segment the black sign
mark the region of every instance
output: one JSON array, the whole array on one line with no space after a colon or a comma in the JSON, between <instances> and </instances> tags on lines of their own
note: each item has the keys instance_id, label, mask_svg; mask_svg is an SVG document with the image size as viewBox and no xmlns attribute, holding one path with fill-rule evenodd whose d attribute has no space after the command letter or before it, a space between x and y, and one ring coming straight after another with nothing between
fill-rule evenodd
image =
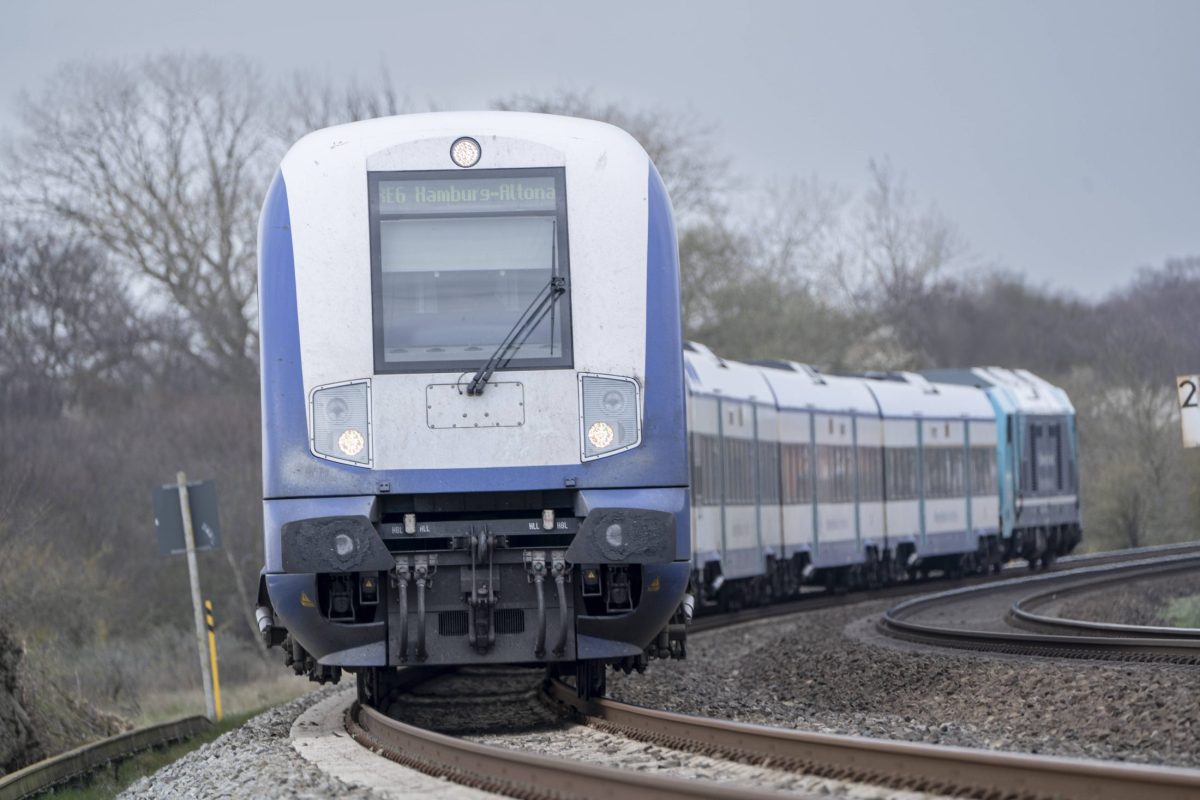
<instances>
[{"instance_id":1,"label":"black sign","mask_svg":"<svg viewBox=\"0 0 1200 800\"><path fill-rule=\"evenodd\" d=\"M188 494L196 551L214 550L220 548L220 533L216 487L213 480L188 483ZM186 553L186 543L182 520L178 484L167 484L155 489L153 493L153 504L158 544L162 556Z\"/></svg>"}]
</instances>

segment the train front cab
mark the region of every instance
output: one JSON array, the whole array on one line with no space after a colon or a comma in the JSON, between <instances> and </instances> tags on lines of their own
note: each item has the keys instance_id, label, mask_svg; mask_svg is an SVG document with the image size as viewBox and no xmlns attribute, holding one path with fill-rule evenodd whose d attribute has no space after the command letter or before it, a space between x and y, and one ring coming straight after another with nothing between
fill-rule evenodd
<instances>
[{"instance_id":1,"label":"train front cab","mask_svg":"<svg viewBox=\"0 0 1200 800\"><path fill-rule=\"evenodd\" d=\"M378 676L382 668L414 664L539 663L582 665L594 685L596 664L642 665L647 657L683 654L673 618L687 589L691 552L676 243L670 206L660 177L633 138L610 126L574 119L492 112L419 115L369 121L313 133L290 150L268 194L260 225L265 568L259 594L259 623L269 641L287 646L294 669L318 680L336 679L342 667ZM480 394L462 389L496 344L440 343L430 331L448 336L493 326L500 336L519 316L537 285L562 296L530 340L547 349L496 372ZM490 269L485 291L469 291L472 272L459 263L415 264L387 243L408 236L428 258L472 257L538 258L538 274L524 281L520 265ZM511 229L506 220L519 220L520 247L468 248L460 229L492 234ZM450 162L464 135L483 153L470 169ZM442 308L457 313L477 302L455 326Z\"/></svg>"}]
</instances>

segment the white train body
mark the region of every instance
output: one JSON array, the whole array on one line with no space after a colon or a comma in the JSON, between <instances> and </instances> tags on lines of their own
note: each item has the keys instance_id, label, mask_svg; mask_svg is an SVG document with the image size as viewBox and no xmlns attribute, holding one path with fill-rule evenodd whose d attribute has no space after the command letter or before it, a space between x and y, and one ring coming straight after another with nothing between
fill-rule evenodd
<instances>
[{"instance_id":1,"label":"white train body","mask_svg":"<svg viewBox=\"0 0 1200 800\"><path fill-rule=\"evenodd\" d=\"M1070 446L1061 461L1075 475L1073 414L1064 393L1028 373L989 368L980 371L994 386L967 381L935 382L913 372L834 377L793 362L738 363L720 358L702 345L689 344L685 353L692 474L692 520L695 584L706 601L732 595L740 601L791 593L804 579L842 582L852 577L883 581L904 573L995 568L1007 557L1047 558L1069 550L1079 539L1078 516L1040 521L1040 543L1014 532L1013 517L1031 517L1033 507L1057 508L1074 501L1076 496L1043 492L1034 499L1013 490L1038 454L1012 460L1022 449L1011 444L1011 415L1059 415L1037 436ZM1043 446L1041 475L1051 470Z\"/></svg>"}]
</instances>

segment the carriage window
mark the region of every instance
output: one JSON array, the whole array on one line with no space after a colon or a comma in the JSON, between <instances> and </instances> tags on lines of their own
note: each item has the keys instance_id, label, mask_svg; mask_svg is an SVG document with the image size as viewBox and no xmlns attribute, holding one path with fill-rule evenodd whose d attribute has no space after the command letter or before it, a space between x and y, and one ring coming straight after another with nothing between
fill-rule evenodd
<instances>
[{"instance_id":1,"label":"carriage window","mask_svg":"<svg viewBox=\"0 0 1200 800\"><path fill-rule=\"evenodd\" d=\"M812 448L811 444L784 443L780 447L782 502L786 505L812 503L812 473L810 464L811 460Z\"/></svg>"},{"instance_id":2,"label":"carriage window","mask_svg":"<svg viewBox=\"0 0 1200 800\"><path fill-rule=\"evenodd\" d=\"M542 308L553 278L568 278L566 207L562 168L463 172L411 172L369 173L371 242L376 372L472 370L483 364L503 342L527 310ZM517 368L571 367L569 279L567 293L548 304L536 325L519 335L505 365Z\"/></svg>"}]
</instances>

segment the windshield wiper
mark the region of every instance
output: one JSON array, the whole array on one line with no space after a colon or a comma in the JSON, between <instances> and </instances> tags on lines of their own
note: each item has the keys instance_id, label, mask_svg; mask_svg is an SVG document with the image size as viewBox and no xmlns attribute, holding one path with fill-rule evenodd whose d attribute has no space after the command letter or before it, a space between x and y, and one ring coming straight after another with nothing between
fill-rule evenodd
<instances>
[{"instance_id":1,"label":"windshield wiper","mask_svg":"<svg viewBox=\"0 0 1200 800\"><path fill-rule=\"evenodd\" d=\"M565 277L554 276L531 302L490 357L474 375L467 389L467 395L481 395L489 379L496 369L506 365L511 358L510 352L513 348L521 346L566 290Z\"/></svg>"}]
</instances>

